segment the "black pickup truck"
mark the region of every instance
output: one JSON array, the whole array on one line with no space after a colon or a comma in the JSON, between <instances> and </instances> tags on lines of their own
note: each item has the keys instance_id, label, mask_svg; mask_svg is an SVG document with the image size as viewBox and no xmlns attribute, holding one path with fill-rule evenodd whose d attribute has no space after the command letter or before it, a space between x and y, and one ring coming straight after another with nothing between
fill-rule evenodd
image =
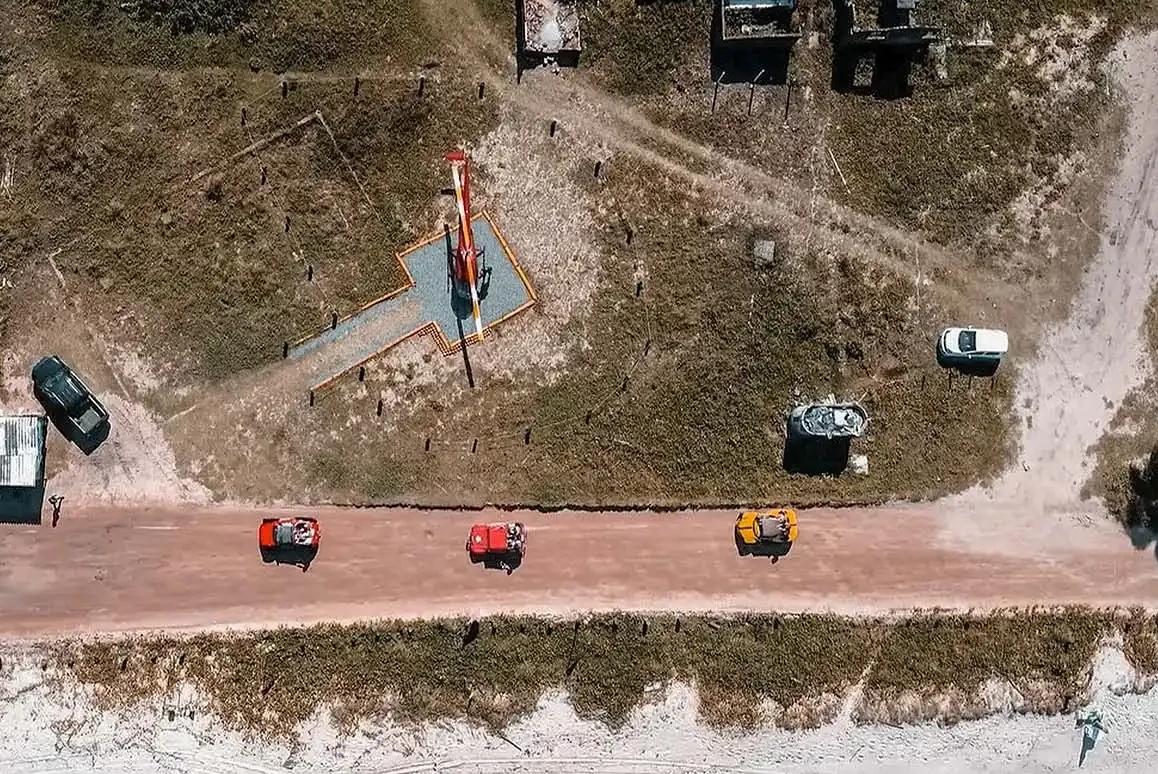
<instances>
[{"instance_id":1,"label":"black pickup truck","mask_svg":"<svg viewBox=\"0 0 1158 774\"><path fill-rule=\"evenodd\" d=\"M78 375L56 355L40 359L32 371L33 391L53 423L66 437L86 454L92 454L108 436L110 431L109 413Z\"/></svg>"}]
</instances>

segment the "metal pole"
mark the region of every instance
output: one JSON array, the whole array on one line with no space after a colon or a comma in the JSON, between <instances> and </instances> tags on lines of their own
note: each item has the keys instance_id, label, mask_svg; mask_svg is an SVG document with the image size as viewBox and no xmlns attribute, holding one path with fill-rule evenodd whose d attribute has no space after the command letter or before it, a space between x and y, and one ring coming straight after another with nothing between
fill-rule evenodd
<instances>
[{"instance_id":1,"label":"metal pole","mask_svg":"<svg viewBox=\"0 0 1158 774\"><path fill-rule=\"evenodd\" d=\"M713 115L715 113L717 101L719 85L726 73L726 71L722 71L715 82L712 106L711 111Z\"/></svg>"},{"instance_id":2,"label":"metal pole","mask_svg":"<svg viewBox=\"0 0 1158 774\"><path fill-rule=\"evenodd\" d=\"M757 83L763 75L765 71L763 68L756 76L750 85L750 94L748 108L748 116L750 117L752 114L755 87Z\"/></svg>"},{"instance_id":3,"label":"metal pole","mask_svg":"<svg viewBox=\"0 0 1158 774\"><path fill-rule=\"evenodd\" d=\"M789 79L787 85L786 100L784 116L784 126L787 127L788 123L789 111L792 92L793 79Z\"/></svg>"}]
</instances>

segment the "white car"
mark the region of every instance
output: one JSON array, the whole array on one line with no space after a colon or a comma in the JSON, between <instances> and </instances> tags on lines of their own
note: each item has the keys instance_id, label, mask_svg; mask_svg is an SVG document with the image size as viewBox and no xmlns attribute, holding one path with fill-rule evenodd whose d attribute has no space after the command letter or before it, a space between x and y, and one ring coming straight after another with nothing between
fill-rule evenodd
<instances>
[{"instance_id":1,"label":"white car","mask_svg":"<svg viewBox=\"0 0 1158 774\"><path fill-rule=\"evenodd\" d=\"M937 346L937 360L942 367L975 367L980 370L995 371L1003 356L1008 350L1008 336L1005 331L992 329L950 327L944 330L938 339Z\"/></svg>"}]
</instances>

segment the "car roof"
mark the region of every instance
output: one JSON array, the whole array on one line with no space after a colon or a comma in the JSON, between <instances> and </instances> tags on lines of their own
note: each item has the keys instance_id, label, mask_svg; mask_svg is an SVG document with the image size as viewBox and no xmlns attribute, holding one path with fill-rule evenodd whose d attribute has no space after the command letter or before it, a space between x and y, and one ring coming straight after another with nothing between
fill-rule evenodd
<instances>
[{"instance_id":1,"label":"car roof","mask_svg":"<svg viewBox=\"0 0 1158 774\"><path fill-rule=\"evenodd\" d=\"M1005 331L993 329L976 329L976 347L978 351L985 352L990 352L1003 353L1008 350L1008 336Z\"/></svg>"},{"instance_id":2,"label":"car roof","mask_svg":"<svg viewBox=\"0 0 1158 774\"><path fill-rule=\"evenodd\" d=\"M977 351L986 352L998 352L1003 353L1008 350L1008 336L1005 331L998 329L990 329L965 326L946 327L942 332L942 338L948 337L953 338L964 332L971 332L975 334L976 340L975 345Z\"/></svg>"},{"instance_id":3,"label":"car roof","mask_svg":"<svg viewBox=\"0 0 1158 774\"><path fill-rule=\"evenodd\" d=\"M83 383L66 366L50 376L45 382L44 387L60 401L63 406L70 409L85 401L89 394Z\"/></svg>"}]
</instances>

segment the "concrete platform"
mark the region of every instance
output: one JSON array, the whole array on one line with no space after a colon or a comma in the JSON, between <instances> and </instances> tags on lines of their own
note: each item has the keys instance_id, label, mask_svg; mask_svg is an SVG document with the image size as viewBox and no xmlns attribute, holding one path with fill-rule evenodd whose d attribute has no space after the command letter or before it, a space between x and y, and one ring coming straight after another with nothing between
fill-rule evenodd
<instances>
[{"instance_id":1,"label":"concrete platform","mask_svg":"<svg viewBox=\"0 0 1158 774\"><path fill-rule=\"evenodd\" d=\"M323 331L296 341L287 354L292 358L301 358L344 339L351 339L368 330L373 332L365 342L349 349L350 353L340 370L314 386L314 391L323 390L345 374L379 357L412 336L430 336L442 354L449 355L459 351L465 343L478 344L469 303L456 302L451 291L448 271L458 228L430 236L397 256L408 279L407 286L372 302ZM472 221L476 244L483 252L485 268L480 299L483 336L505 321L534 305L537 296L498 228L486 213L479 213Z\"/></svg>"}]
</instances>

